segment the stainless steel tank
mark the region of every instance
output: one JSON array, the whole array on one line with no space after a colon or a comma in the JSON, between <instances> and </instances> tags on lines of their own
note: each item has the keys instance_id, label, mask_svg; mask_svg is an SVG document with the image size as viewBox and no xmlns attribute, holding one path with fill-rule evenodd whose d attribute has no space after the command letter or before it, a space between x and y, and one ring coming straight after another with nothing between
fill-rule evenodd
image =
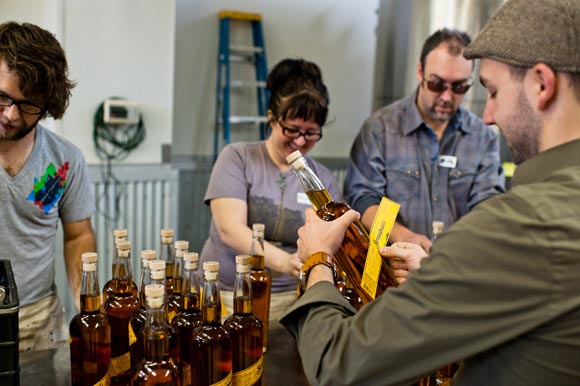
<instances>
[{"instance_id":1,"label":"stainless steel tank","mask_svg":"<svg viewBox=\"0 0 580 386\"><path fill-rule=\"evenodd\" d=\"M443 27L456 28L466 31L474 38L486 22L505 0L379 0L379 21L377 31L377 44L375 68L375 78L373 108L375 110L409 94L417 87L416 68L419 61L421 48L425 39L436 30ZM486 98L485 91L478 81L478 65L474 70L474 87L466 94L463 105L478 115L482 114Z\"/></svg>"}]
</instances>

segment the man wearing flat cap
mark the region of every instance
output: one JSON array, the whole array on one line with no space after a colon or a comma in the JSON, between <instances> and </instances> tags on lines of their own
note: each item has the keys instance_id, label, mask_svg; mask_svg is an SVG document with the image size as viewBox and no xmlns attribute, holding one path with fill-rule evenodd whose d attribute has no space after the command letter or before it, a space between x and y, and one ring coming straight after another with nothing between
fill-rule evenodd
<instances>
[{"instance_id":1,"label":"man wearing flat cap","mask_svg":"<svg viewBox=\"0 0 580 386\"><path fill-rule=\"evenodd\" d=\"M384 258L389 258L401 285L366 305L357 314L334 287L332 270L323 264L314 265L308 273L308 290L280 320L296 338L306 374L312 385L409 385L446 364L461 361L452 385L535 386L580 386L580 0L507 0L463 53L467 59L481 59L480 80L487 90L488 98L483 118L486 123L498 125L507 140L517 167L513 180L513 187L508 193L488 199L452 226L433 246L428 256L415 244L399 243L379 249ZM321 221L312 210L307 210L306 225L299 230L298 255L303 261L318 251L331 255L338 249L347 226L360 216L352 210L332 222Z\"/></svg>"}]
</instances>

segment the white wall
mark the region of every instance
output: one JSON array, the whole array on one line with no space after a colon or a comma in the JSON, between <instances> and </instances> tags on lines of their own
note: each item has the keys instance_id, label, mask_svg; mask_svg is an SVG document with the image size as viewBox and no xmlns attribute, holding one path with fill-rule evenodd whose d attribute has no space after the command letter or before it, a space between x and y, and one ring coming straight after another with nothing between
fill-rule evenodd
<instances>
[{"instance_id":1,"label":"white wall","mask_svg":"<svg viewBox=\"0 0 580 386\"><path fill-rule=\"evenodd\" d=\"M52 125L54 130L77 145L83 152L89 164L100 162L95 152L92 138L94 113L101 102L108 97L117 96L139 101L142 105L144 123L146 131L146 140L123 162L130 163L159 163L161 159L161 144L172 142L175 12L175 0L1 0L0 5L0 21L13 20L36 23L56 34L66 52L69 65L70 76L77 84L72 96L69 108L63 120Z\"/></svg>"},{"instance_id":2,"label":"white wall","mask_svg":"<svg viewBox=\"0 0 580 386\"><path fill-rule=\"evenodd\" d=\"M324 138L311 153L316 156L346 157L355 136L363 121L371 112L375 49L376 43L375 30L378 20L376 12L378 5L378 0L243 0L177 0L176 35L176 45L174 135L173 154L212 154L213 146L215 91L218 36L218 12L223 9L262 13L268 63L269 68L285 57L301 57L316 62L321 68L330 93L330 107L329 122Z\"/></svg>"},{"instance_id":3,"label":"white wall","mask_svg":"<svg viewBox=\"0 0 580 386\"><path fill-rule=\"evenodd\" d=\"M213 149L214 114L218 31L218 12L224 8L262 13L269 68L285 57L302 57L320 64L331 98L329 121L324 138L312 153L319 156L345 157L362 122L371 112L378 0L194 0L1 0L0 5L0 20L30 21L54 32L65 48L69 62L71 76L78 84L74 90L69 109L61 122L49 123L50 127L80 147L89 163L98 163L92 139L94 113L100 103L109 96L118 96L142 102L146 134L146 141L131 153L124 163L156 163L161 161L161 144L171 143L173 153L179 155L212 155Z\"/></svg>"}]
</instances>

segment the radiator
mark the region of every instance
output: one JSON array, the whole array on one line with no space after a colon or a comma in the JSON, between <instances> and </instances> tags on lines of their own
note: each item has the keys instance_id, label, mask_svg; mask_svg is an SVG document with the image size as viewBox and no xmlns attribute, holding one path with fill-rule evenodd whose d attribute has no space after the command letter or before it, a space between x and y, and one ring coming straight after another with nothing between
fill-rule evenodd
<instances>
[{"instance_id":1,"label":"radiator","mask_svg":"<svg viewBox=\"0 0 580 386\"><path fill-rule=\"evenodd\" d=\"M132 244L132 264L134 279L137 283L140 273L140 252L144 249L154 249L159 250L160 238L160 229L165 228L173 228L178 236L177 222L178 190L178 171L168 165L138 165L116 166L109 171L105 166L89 166L93 183L97 211L92 218L92 224L97 243L99 281L101 286L113 276L112 265L114 254L114 246L113 231L117 228L126 228L128 232L128 239Z\"/></svg>"}]
</instances>

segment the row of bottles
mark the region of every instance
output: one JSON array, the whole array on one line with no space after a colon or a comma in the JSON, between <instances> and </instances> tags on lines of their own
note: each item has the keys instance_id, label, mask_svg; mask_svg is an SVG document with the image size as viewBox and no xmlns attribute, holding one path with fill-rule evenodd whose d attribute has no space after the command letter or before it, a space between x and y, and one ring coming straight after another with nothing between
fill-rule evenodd
<instances>
[{"instance_id":1,"label":"row of bottles","mask_svg":"<svg viewBox=\"0 0 580 386\"><path fill-rule=\"evenodd\" d=\"M234 313L221 325L221 305L218 281L219 262L206 262L203 267L204 275L203 291L200 290L197 253L188 252L188 242L176 241L174 249L169 247L169 234L163 234L160 255L172 261L171 285L168 278L167 260L156 260L156 250L145 250L141 252L142 266L138 296L134 294L131 267L130 241L116 237L116 256L114 264L114 278L103 287L104 305L100 308L100 296L97 275L97 254L91 253L83 254L83 275L81 293L81 312L71 322L70 329L72 385L214 385L261 385L263 343L264 329L261 320L252 314L253 288L252 272L263 273L263 225L261 235L252 251L262 252L261 267L253 268L250 263L256 259L246 255L236 257L236 278L234 294ZM268 287L266 293L269 302L270 278L257 281Z\"/></svg>"}]
</instances>

